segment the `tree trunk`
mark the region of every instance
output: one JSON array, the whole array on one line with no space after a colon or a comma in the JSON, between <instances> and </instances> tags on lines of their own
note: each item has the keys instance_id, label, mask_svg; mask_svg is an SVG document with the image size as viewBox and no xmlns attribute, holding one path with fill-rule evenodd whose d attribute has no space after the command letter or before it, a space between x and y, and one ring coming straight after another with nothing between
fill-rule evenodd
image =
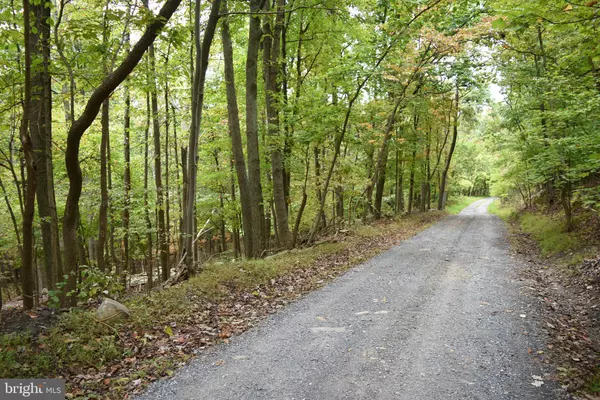
<instances>
[{"instance_id":1,"label":"tree trunk","mask_svg":"<svg viewBox=\"0 0 600 400\"><path fill-rule=\"evenodd\" d=\"M112 272L112 266L117 265L116 253L115 250L114 233L115 225L113 208L112 197L111 199L112 191L112 169L111 152L111 148L110 135L107 141L107 185L109 197L108 198L108 227L109 225L108 233L107 254L110 254L110 265L108 265L108 272Z\"/></svg>"},{"instance_id":2,"label":"tree trunk","mask_svg":"<svg viewBox=\"0 0 600 400\"><path fill-rule=\"evenodd\" d=\"M417 145L416 140L413 146L413 150L411 159L411 163L409 183L409 187L408 204L407 211L409 214L412 212L414 199L415 170L416 158Z\"/></svg>"},{"instance_id":3,"label":"tree trunk","mask_svg":"<svg viewBox=\"0 0 600 400\"><path fill-rule=\"evenodd\" d=\"M150 99L150 93L146 91L146 122L144 130L144 194L143 198L144 210L144 214L146 229L147 252L146 261L146 268L148 279L148 289L151 289L153 285L153 253L152 224L149 209L149 166L149 136L151 112ZM130 274L135 273L131 269Z\"/></svg>"},{"instance_id":4,"label":"tree trunk","mask_svg":"<svg viewBox=\"0 0 600 400\"><path fill-rule=\"evenodd\" d=\"M232 238L234 258L237 259L241 253L240 232L239 228L240 224L240 215L236 213L233 224L232 232L233 238ZM230 191L231 199L235 204L236 198L236 193L234 165L233 154L231 154L230 159Z\"/></svg>"},{"instance_id":5,"label":"tree trunk","mask_svg":"<svg viewBox=\"0 0 600 400\"><path fill-rule=\"evenodd\" d=\"M321 179L321 166L319 156L320 148L316 143L313 149L315 169L315 178L316 182L315 186L316 190L316 196L318 201L321 202L324 196L321 188L322 184ZM321 210L320 215L320 226L324 228L327 224L326 217L324 210Z\"/></svg>"},{"instance_id":6,"label":"tree trunk","mask_svg":"<svg viewBox=\"0 0 600 400\"><path fill-rule=\"evenodd\" d=\"M235 84L235 79L233 59L233 52L228 20L224 19L222 23L222 36L224 59L224 71L226 87L228 118L228 123L231 141L233 158L240 192L240 198L243 228L244 252L247 257L251 257L255 256L254 249L255 245L259 246L254 233L253 223L254 221L252 214L253 210L244 155L240 126L238 105Z\"/></svg>"},{"instance_id":7,"label":"tree trunk","mask_svg":"<svg viewBox=\"0 0 600 400\"><path fill-rule=\"evenodd\" d=\"M96 250L96 255L97 265L101 272L106 270L105 253L105 246L107 227L108 199L107 176L107 153L109 129L109 101L107 97L102 103L101 122L101 130L100 169L100 179L101 199L99 215L99 229L98 240Z\"/></svg>"},{"instance_id":8,"label":"tree trunk","mask_svg":"<svg viewBox=\"0 0 600 400\"><path fill-rule=\"evenodd\" d=\"M396 176L395 199L395 210L397 214L404 211L404 202L403 179L404 172L403 167L403 148L400 147L400 131L398 128L396 131Z\"/></svg>"},{"instance_id":9,"label":"tree trunk","mask_svg":"<svg viewBox=\"0 0 600 400\"><path fill-rule=\"evenodd\" d=\"M283 23L283 0L278 0L276 20L274 30L271 25L271 19L269 15L265 16L263 48L264 54L263 63L266 100L267 122L267 131L270 138L280 138L280 123L277 103L281 90L279 79L279 57L281 46L281 34ZM279 143L274 139L270 153L271 159L273 186L273 198L280 247L287 248L291 245L291 236L289 228L285 189L283 161Z\"/></svg>"},{"instance_id":10,"label":"tree trunk","mask_svg":"<svg viewBox=\"0 0 600 400\"><path fill-rule=\"evenodd\" d=\"M572 191L572 186L571 182L566 182L561 190L561 200L565 214L566 224L566 230L570 233L573 229L572 207L571 203Z\"/></svg>"},{"instance_id":11,"label":"tree trunk","mask_svg":"<svg viewBox=\"0 0 600 400\"><path fill-rule=\"evenodd\" d=\"M31 51L32 43L31 34L29 0L23 0L23 6L25 41L25 81L24 90L23 113L20 131L20 136L24 155L27 172L27 177L24 200L24 209L22 223L23 245L20 270L22 286L23 303L23 307L26 311L34 307L34 249L33 222L35 210L36 180L34 152L29 130L31 103Z\"/></svg>"},{"instance_id":12,"label":"tree trunk","mask_svg":"<svg viewBox=\"0 0 600 400\"><path fill-rule=\"evenodd\" d=\"M129 85L125 84L125 94L124 92L125 102L124 127L124 171L123 175L124 185L124 205L122 213L123 235L123 253L122 268L119 275L127 272L131 270L130 246L130 233L129 229L130 219L131 195L131 151L130 140L131 118L130 112L131 106L131 100L129 88Z\"/></svg>"},{"instance_id":13,"label":"tree trunk","mask_svg":"<svg viewBox=\"0 0 600 400\"><path fill-rule=\"evenodd\" d=\"M195 198L197 175L198 147L199 131L201 122L204 99L204 88L210 50L220 12L220 0L213 0L210 13L202 40L200 38L200 27L201 11L200 2L196 1L194 31L195 47L196 51L192 100L192 119L189 140L187 167L187 184L184 212L184 223L185 261L189 274L193 275L195 271L193 252L193 242L195 222Z\"/></svg>"},{"instance_id":14,"label":"tree trunk","mask_svg":"<svg viewBox=\"0 0 600 400\"><path fill-rule=\"evenodd\" d=\"M79 151L81 139L86 131L96 118L102 103L127 77L139 62L146 50L153 42L160 31L168 21L179 5L181 0L167 0L164 4L156 18L151 18L144 33L126 57L114 71L104 78L102 82L93 92L88 101L82 114L73 124L69 130L67 138L67 144L65 160L69 183L69 189L65 209L63 228L63 235L65 259L65 273L70 275L63 290L68 292L76 289L76 277L74 273L77 267L77 224L79 212L79 201L82 189L82 175L79 160ZM77 304L74 297L68 302L73 305Z\"/></svg>"},{"instance_id":15,"label":"tree trunk","mask_svg":"<svg viewBox=\"0 0 600 400\"><path fill-rule=\"evenodd\" d=\"M35 19L29 35L32 64L31 90L29 124L29 128L35 160L36 186L38 209L40 220L44 258L44 275L47 279L42 283L50 289L54 288L56 283L62 279L60 250L58 238L58 221L55 197L53 171L52 146L52 103L51 80L49 69L50 65L50 48L49 44L50 28L48 21L50 17L50 9L44 2L30 4L31 13Z\"/></svg>"},{"instance_id":16,"label":"tree trunk","mask_svg":"<svg viewBox=\"0 0 600 400\"><path fill-rule=\"evenodd\" d=\"M307 146L305 160L305 174L303 186L301 205L300 205L294 226L293 234L292 239L292 247L296 247L299 229L301 220L307 201L308 197L307 192L307 185L309 173L310 163L310 144Z\"/></svg>"},{"instance_id":17,"label":"tree trunk","mask_svg":"<svg viewBox=\"0 0 600 400\"><path fill-rule=\"evenodd\" d=\"M165 79L164 102L165 106L165 139L164 150L165 158L164 162L165 168L164 196L165 206L165 241L167 248L167 263L169 260L171 245L171 219L170 196L170 182L169 159L169 142L170 130L169 132L170 125L169 98L170 94L169 89L169 75L168 77L169 62L170 42L165 61L165 72L167 75Z\"/></svg>"},{"instance_id":18,"label":"tree trunk","mask_svg":"<svg viewBox=\"0 0 600 400\"><path fill-rule=\"evenodd\" d=\"M157 232L157 248L159 253L160 269L162 282L166 282L169 277L168 252L168 245L166 239L166 230L164 200L164 194L162 182L162 167L161 152L160 129L160 124L158 112L157 86L156 79L156 61L153 43L149 48L150 76L151 102L153 129L154 155L154 173L156 193ZM145 0L147 8L147 0Z\"/></svg>"},{"instance_id":19,"label":"tree trunk","mask_svg":"<svg viewBox=\"0 0 600 400\"><path fill-rule=\"evenodd\" d=\"M262 35L260 16L250 14L249 19L249 34L246 63L246 125L249 189L252 208L252 218L251 233L254 239L253 248L253 257L260 257L265 248L268 238L264 236L263 229L265 224L264 217L264 209L261 179L258 122L257 73L258 56ZM250 0L250 13L258 13L261 9L261 0Z\"/></svg>"},{"instance_id":20,"label":"tree trunk","mask_svg":"<svg viewBox=\"0 0 600 400\"><path fill-rule=\"evenodd\" d=\"M441 181L440 186L438 204L438 210L445 210L446 194L446 187L447 175L450 168L452 158L455 148L457 139L458 131L459 105L459 88L457 84L455 95L455 109L453 129L453 135L445 167L442 173Z\"/></svg>"}]
</instances>

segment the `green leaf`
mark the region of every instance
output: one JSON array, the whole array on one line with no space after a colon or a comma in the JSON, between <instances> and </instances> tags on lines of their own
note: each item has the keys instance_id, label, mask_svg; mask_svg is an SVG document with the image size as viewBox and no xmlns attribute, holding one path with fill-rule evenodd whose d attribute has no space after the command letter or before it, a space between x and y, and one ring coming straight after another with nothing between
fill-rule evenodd
<instances>
[{"instance_id":1,"label":"green leaf","mask_svg":"<svg viewBox=\"0 0 600 400\"><path fill-rule=\"evenodd\" d=\"M492 28L498 30L503 30L506 26L506 22L503 18L499 18L492 22Z\"/></svg>"}]
</instances>

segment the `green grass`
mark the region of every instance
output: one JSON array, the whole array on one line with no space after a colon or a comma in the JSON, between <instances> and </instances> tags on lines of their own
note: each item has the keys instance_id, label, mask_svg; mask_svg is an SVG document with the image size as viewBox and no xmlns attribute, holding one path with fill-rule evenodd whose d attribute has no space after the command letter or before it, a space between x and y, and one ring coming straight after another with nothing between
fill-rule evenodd
<instances>
[{"instance_id":1,"label":"green grass","mask_svg":"<svg viewBox=\"0 0 600 400\"><path fill-rule=\"evenodd\" d=\"M517 214L515 209L509 205L503 205L500 199L497 199L487 207L489 212L498 216L505 221L509 221L510 219L515 218Z\"/></svg>"},{"instance_id":2,"label":"green grass","mask_svg":"<svg viewBox=\"0 0 600 400\"><path fill-rule=\"evenodd\" d=\"M576 251L582 247L582 243L576 234L567 232L564 218L559 215L555 216L549 216L540 214L524 213L520 219L521 227L524 231L530 233L540 246L541 251L543 256L554 256L562 253Z\"/></svg>"},{"instance_id":3,"label":"green grass","mask_svg":"<svg viewBox=\"0 0 600 400\"><path fill-rule=\"evenodd\" d=\"M464 208L479 200L486 198L487 197L476 197L463 196L455 198L449 201L446 207L446 211L451 214L457 214L461 212Z\"/></svg>"},{"instance_id":4,"label":"green grass","mask_svg":"<svg viewBox=\"0 0 600 400\"><path fill-rule=\"evenodd\" d=\"M573 232L567 232L564 217L561 213L550 215L538 213L530 213L518 214L516 210L510 205L503 205L499 200L495 200L488 208L489 212L498 216L506 221L513 220L518 221L521 229L525 232L531 234L533 238L539 245L542 255L547 257L551 256L564 255L568 253L576 252L582 248L583 244L578 234ZM583 254L575 254L563 259L568 264L576 264L583 259Z\"/></svg>"},{"instance_id":5,"label":"green grass","mask_svg":"<svg viewBox=\"0 0 600 400\"><path fill-rule=\"evenodd\" d=\"M591 394L598 395L600 394L600 370L597 369L595 374L590 378L586 385L586 387L587 391L591 393Z\"/></svg>"}]
</instances>

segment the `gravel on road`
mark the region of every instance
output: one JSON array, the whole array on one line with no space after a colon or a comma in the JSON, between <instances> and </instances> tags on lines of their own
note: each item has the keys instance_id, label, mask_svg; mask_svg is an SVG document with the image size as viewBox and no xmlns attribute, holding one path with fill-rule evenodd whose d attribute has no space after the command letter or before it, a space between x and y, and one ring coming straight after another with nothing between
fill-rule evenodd
<instances>
[{"instance_id":1,"label":"gravel on road","mask_svg":"<svg viewBox=\"0 0 600 400\"><path fill-rule=\"evenodd\" d=\"M136 400L261 399L283 400L376 399L424 400L446 399L561 399L567 397L551 377L552 371L537 352L545 346L543 338L535 333L537 324L534 307L520 288L525 284L517 278L520 262L510 256L504 223L486 211L493 198L473 203L458 215L448 217L421 233L350 271L327 286L308 295L266 320L253 330L232 339L230 344L217 346L206 351L168 380L156 382Z\"/></svg>"}]
</instances>

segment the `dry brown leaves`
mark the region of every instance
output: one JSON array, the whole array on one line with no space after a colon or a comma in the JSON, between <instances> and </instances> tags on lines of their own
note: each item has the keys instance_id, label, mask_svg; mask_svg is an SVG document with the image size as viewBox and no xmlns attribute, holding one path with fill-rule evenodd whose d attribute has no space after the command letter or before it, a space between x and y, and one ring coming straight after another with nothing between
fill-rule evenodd
<instances>
[{"instance_id":1,"label":"dry brown leaves","mask_svg":"<svg viewBox=\"0 0 600 400\"><path fill-rule=\"evenodd\" d=\"M559 381L571 392L591 398L595 398L588 391L590 378L598 372L600 344L600 305L599 301L600 285L600 257L586 261L575 270L565 268L552 259L542 259L536 243L529 235L522 232L513 224L511 235L514 250L528 265L522 273L523 277L528 279L532 293L539 301L538 309L544 322L542 328L548 335L545 353L545 361L555 366Z\"/></svg>"}]
</instances>

